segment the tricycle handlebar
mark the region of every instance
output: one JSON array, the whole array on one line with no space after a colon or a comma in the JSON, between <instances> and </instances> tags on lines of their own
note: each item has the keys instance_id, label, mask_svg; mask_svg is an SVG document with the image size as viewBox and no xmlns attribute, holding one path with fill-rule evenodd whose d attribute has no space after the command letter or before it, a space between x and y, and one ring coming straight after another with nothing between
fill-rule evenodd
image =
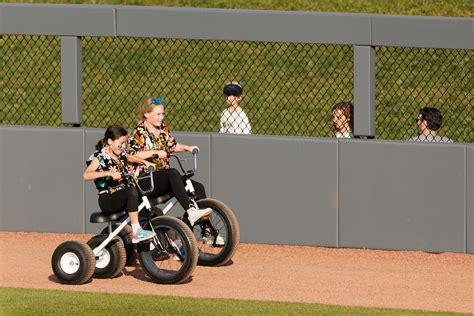
<instances>
[{"instance_id":1,"label":"tricycle handlebar","mask_svg":"<svg viewBox=\"0 0 474 316\"><path fill-rule=\"evenodd\" d=\"M152 175L154 171L154 166L149 166L148 169L149 172L145 175L138 178L134 174L130 173L124 173L122 176L125 178L131 178L135 183L138 189L142 195L147 195L153 191L154 189L154 179ZM143 190L139 184L139 180L145 179L149 178L150 180L150 188L147 190Z\"/></svg>"},{"instance_id":2,"label":"tricycle handlebar","mask_svg":"<svg viewBox=\"0 0 474 316\"><path fill-rule=\"evenodd\" d=\"M174 157L178 163L181 170L183 174L189 174L190 171L185 171L183 166L182 164L182 160L184 160L177 155L175 154L170 154L170 157ZM192 171L192 175L193 174L196 172L197 168L197 156L199 152L200 151L196 148L194 148L191 153L193 156L194 163L194 167Z\"/></svg>"}]
</instances>

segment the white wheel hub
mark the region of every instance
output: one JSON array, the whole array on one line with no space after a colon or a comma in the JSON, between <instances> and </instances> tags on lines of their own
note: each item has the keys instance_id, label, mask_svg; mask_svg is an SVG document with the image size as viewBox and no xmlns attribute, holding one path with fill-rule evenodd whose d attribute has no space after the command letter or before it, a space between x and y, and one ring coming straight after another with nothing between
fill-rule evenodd
<instances>
[{"instance_id":1,"label":"white wheel hub","mask_svg":"<svg viewBox=\"0 0 474 316\"><path fill-rule=\"evenodd\" d=\"M60 262L60 266L63 271L68 274L73 274L77 272L79 270L80 266L80 262L79 258L75 253L71 252L67 252L61 257Z\"/></svg>"},{"instance_id":2,"label":"white wheel hub","mask_svg":"<svg viewBox=\"0 0 474 316\"><path fill-rule=\"evenodd\" d=\"M96 268L102 269L108 266L111 260L110 252L105 249L103 249L98 255L96 258Z\"/></svg>"}]
</instances>

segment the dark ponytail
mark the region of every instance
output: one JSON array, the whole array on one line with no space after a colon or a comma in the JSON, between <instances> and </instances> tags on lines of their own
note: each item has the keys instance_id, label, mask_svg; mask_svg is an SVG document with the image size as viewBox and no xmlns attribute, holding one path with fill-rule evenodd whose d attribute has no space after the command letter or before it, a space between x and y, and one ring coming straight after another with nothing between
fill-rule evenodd
<instances>
[{"instance_id":1,"label":"dark ponytail","mask_svg":"<svg viewBox=\"0 0 474 316\"><path fill-rule=\"evenodd\" d=\"M104 138L99 140L95 146L96 150L100 150L107 144L107 140L110 139L113 141L123 136L127 136L128 132L122 127L118 125L112 125L107 128Z\"/></svg>"},{"instance_id":2,"label":"dark ponytail","mask_svg":"<svg viewBox=\"0 0 474 316\"><path fill-rule=\"evenodd\" d=\"M101 150L105 145L105 143L104 139L100 139L95 146L96 151L97 150Z\"/></svg>"}]
</instances>

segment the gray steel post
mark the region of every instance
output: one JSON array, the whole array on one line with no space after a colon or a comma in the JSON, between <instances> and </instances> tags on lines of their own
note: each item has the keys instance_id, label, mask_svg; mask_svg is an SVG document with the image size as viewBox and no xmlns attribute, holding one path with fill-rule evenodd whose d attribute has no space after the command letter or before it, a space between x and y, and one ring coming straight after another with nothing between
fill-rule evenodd
<instances>
[{"instance_id":1,"label":"gray steel post","mask_svg":"<svg viewBox=\"0 0 474 316\"><path fill-rule=\"evenodd\" d=\"M61 39L61 87L62 109L62 122L67 123L80 124L82 120L82 85L81 62L82 57L81 48L81 39L77 37L62 36Z\"/></svg>"},{"instance_id":2,"label":"gray steel post","mask_svg":"<svg viewBox=\"0 0 474 316\"><path fill-rule=\"evenodd\" d=\"M375 136L375 51L374 47L368 46L354 46L354 135Z\"/></svg>"}]
</instances>

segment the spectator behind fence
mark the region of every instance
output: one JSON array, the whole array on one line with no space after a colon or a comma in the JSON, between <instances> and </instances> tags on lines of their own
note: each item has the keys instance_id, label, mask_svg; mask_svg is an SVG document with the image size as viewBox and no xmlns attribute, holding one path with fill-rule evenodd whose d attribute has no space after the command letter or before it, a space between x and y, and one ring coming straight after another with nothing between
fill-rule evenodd
<instances>
[{"instance_id":1,"label":"spectator behind fence","mask_svg":"<svg viewBox=\"0 0 474 316\"><path fill-rule=\"evenodd\" d=\"M332 129L333 133L333 137L340 138L354 138L353 129L353 105L348 102L340 102L332 107L331 111L332 113L333 128Z\"/></svg>"},{"instance_id":2,"label":"spectator behind fence","mask_svg":"<svg viewBox=\"0 0 474 316\"><path fill-rule=\"evenodd\" d=\"M251 127L247 115L239 105L239 104L242 99L243 89L241 85L237 82L232 82L225 85L223 91L224 97L229 107L221 113L220 120L220 133L239 134L251 134Z\"/></svg>"},{"instance_id":3,"label":"spectator behind fence","mask_svg":"<svg viewBox=\"0 0 474 316\"><path fill-rule=\"evenodd\" d=\"M418 136L410 138L409 141L430 142L443 142L450 143L454 142L449 138L440 136L437 133L443 122L443 117L441 113L437 108L431 107L426 107L421 109L416 119L415 120L418 127Z\"/></svg>"},{"instance_id":4,"label":"spectator behind fence","mask_svg":"<svg viewBox=\"0 0 474 316\"><path fill-rule=\"evenodd\" d=\"M94 180L96 186L99 192L98 202L102 212L107 213L116 213L126 209L130 218L133 231L133 235L132 243L137 243L140 241L155 237L155 232L141 229L138 219L139 196L133 182L128 178L124 178L122 174L128 172L127 167L128 161L147 165L146 161L135 156L129 155L125 152L128 136L127 132L124 128L114 125L107 128L104 138L99 141L96 146L96 150L86 162L87 167L83 175L84 180Z\"/></svg>"},{"instance_id":5,"label":"spectator behind fence","mask_svg":"<svg viewBox=\"0 0 474 316\"><path fill-rule=\"evenodd\" d=\"M130 133L128 140L128 149L129 153L151 162L155 165L156 170L153 175L155 185L154 190L148 197L154 198L168 193L176 197L180 204L187 213L191 226L199 219L208 215L213 211L209 208L203 209L198 209L193 205L185 188L185 184L179 171L170 167L170 154L174 152L192 152L198 146L190 146L179 143L174 139L169 129L164 123L164 100L160 98L147 98L142 102L140 112L142 120L137 125ZM206 197L205 189L203 185L197 181L191 180L198 200ZM138 164L133 164L133 171L137 175L143 172L143 166ZM146 182L139 182L140 185L147 186Z\"/></svg>"}]
</instances>

